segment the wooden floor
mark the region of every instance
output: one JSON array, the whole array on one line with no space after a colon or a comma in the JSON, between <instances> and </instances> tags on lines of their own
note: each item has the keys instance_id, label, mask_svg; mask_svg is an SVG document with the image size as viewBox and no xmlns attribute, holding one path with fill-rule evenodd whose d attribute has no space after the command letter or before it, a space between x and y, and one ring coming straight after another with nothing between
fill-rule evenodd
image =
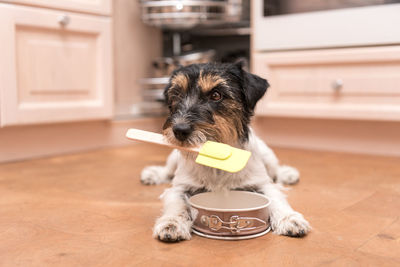
<instances>
[{"instance_id":1,"label":"wooden floor","mask_svg":"<svg viewBox=\"0 0 400 267\"><path fill-rule=\"evenodd\" d=\"M151 228L162 207L158 197L167 186L142 186L139 181L139 174L142 167L149 164L161 164L169 151L148 145L134 145L127 147L0 165L0 266L207 266L308 266L400 266L400 158L391 158L281 149L275 149L281 161L299 168L302 176L299 184L292 187L288 194L289 202L308 219L314 229L307 237L300 239L278 236L271 233L256 239L244 241L219 241L193 236L192 240L173 244L165 244L151 238Z\"/></svg>"}]
</instances>

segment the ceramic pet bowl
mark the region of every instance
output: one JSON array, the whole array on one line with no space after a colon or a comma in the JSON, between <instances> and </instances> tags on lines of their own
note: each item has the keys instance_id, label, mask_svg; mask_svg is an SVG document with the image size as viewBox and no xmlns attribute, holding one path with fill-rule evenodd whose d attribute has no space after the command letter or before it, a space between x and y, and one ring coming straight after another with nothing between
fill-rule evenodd
<instances>
[{"instance_id":1,"label":"ceramic pet bowl","mask_svg":"<svg viewBox=\"0 0 400 267\"><path fill-rule=\"evenodd\" d=\"M269 219L269 212L268 207L270 203L269 199L261 194L243 191L231 191L226 193L220 193L208 192L195 195L189 199L189 203L196 217L192 229L194 233L204 237L219 239L234 240L247 239L261 236L269 232L270 228Z\"/></svg>"}]
</instances>

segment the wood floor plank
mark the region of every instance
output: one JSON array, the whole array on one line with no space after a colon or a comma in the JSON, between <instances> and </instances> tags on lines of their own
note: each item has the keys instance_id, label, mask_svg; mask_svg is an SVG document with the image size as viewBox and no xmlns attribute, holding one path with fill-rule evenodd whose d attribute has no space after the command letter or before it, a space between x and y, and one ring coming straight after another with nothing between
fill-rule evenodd
<instances>
[{"instance_id":1,"label":"wood floor plank","mask_svg":"<svg viewBox=\"0 0 400 267\"><path fill-rule=\"evenodd\" d=\"M170 150L149 145L136 144L130 146L28 161L0 164L0 266L231 266L367 266L394 266L400 264L399 222L400 218L400 158L390 157L381 157L285 149L275 149L281 162L297 167L301 173L301 181L287 192L290 203L310 221L313 230L306 238L297 239L270 234L256 239L232 242L211 240L196 236L189 241L171 244L162 243L152 238L152 227L163 206L158 197L169 185L145 186L140 184L139 177L141 169L147 165L162 164Z\"/></svg>"}]
</instances>

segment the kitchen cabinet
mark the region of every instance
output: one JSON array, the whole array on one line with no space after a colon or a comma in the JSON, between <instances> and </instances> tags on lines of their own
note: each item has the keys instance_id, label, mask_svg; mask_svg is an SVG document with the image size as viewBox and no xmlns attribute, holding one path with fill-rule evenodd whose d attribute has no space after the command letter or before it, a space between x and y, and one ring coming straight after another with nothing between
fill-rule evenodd
<instances>
[{"instance_id":1,"label":"kitchen cabinet","mask_svg":"<svg viewBox=\"0 0 400 267\"><path fill-rule=\"evenodd\" d=\"M58 0L54 1L46 0L0 0L0 2L6 2L16 4L28 5L33 6L57 9L67 10L85 13L91 13L103 15L110 15L112 10L112 0Z\"/></svg>"},{"instance_id":2,"label":"kitchen cabinet","mask_svg":"<svg viewBox=\"0 0 400 267\"><path fill-rule=\"evenodd\" d=\"M291 117L350 119L400 121L400 46L379 46L373 47L347 48L276 52L253 52L253 58L254 62L253 71L257 74L268 79L271 85L266 96L258 105L257 114L261 115Z\"/></svg>"},{"instance_id":3,"label":"kitchen cabinet","mask_svg":"<svg viewBox=\"0 0 400 267\"><path fill-rule=\"evenodd\" d=\"M55 122L111 118L113 110L113 103L111 18L103 16L97 16L73 13L68 12L0 3L0 90L1 126ZM79 2L94 2L92 1L69 1L65 0L58 3ZM37 3L52 3L56 1L29 1Z\"/></svg>"},{"instance_id":4,"label":"kitchen cabinet","mask_svg":"<svg viewBox=\"0 0 400 267\"><path fill-rule=\"evenodd\" d=\"M252 32L251 53L252 71L268 80L271 85L266 94L257 106L254 128L262 138L267 139L270 145L297 148L399 156L400 110L400 28L394 26L400 23L400 5L386 1L360 1L356 5L370 5L361 7L353 7L355 1L284 1L293 7L299 4L319 11L311 12L281 12L289 6L282 5L281 1L273 1L253 0L251 7ZM325 8L336 4L342 5L347 8L332 9ZM315 8L321 4L324 8Z\"/></svg>"},{"instance_id":5,"label":"kitchen cabinet","mask_svg":"<svg viewBox=\"0 0 400 267\"><path fill-rule=\"evenodd\" d=\"M366 120L375 120L400 121L400 35L399 27L392 27L400 23L400 5L387 2L373 2L359 3L355 5L338 1L330 3L303 3L304 1L287 1L289 6L282 6L268 1L256 0L252 6L252 71L270 80L271 87L265 98L258 106L257 114L269 116ZM299 8L299 4L310 9L319 9L315 12L284 13L285 8ZM329 9L338 5L344 8ZM354 7L359 4L368 6ZM268 16L271 11L274 15Z\"/></svg>"}]
</instances>

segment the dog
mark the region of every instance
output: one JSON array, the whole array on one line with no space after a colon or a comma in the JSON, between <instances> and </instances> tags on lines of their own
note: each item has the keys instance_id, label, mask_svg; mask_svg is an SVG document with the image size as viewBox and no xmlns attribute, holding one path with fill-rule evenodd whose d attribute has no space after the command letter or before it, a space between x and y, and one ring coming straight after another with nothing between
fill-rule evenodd
<instances>
[{"instance_id":1,"label":"dog","mask_svg":"<svg viewBox=\"0 0 400 267\"><path fill-rule=\"evenodd\" d=\"M148 185L172 182L172 187L165 190L161 197L164 203L163 215L157 219L153 231L154 237L166 242L173 242L191 239L191 229L194 218L187 201L188 197L198 193L207 191L218 192L232 190L243 190L257 192L266 195L271 201L270 208L270 224L274 233L293 237L301 237L307 234L311 228L302 215L291 208L282 192L282 184L293 184L299 181L299 173L295 168L281 165L273 151L260 139L255 134L249 125L257 102L261 99L269 86L267 81L244 70L241 63L231 64L205 63L207 64L195 64L179 68L173 72L164 93L165 99L169 109L169 115L163 127L163 134L168 141L179 146L199 146L208 140L228 144L235 147L251 151L252 155L248 163L244 169L236 173L231 173L201 165L195 163L195 153L174 150L168 157L165 166L149 166L143 169L141 176L141 182Z\"/></svg>"}]
</instances>

